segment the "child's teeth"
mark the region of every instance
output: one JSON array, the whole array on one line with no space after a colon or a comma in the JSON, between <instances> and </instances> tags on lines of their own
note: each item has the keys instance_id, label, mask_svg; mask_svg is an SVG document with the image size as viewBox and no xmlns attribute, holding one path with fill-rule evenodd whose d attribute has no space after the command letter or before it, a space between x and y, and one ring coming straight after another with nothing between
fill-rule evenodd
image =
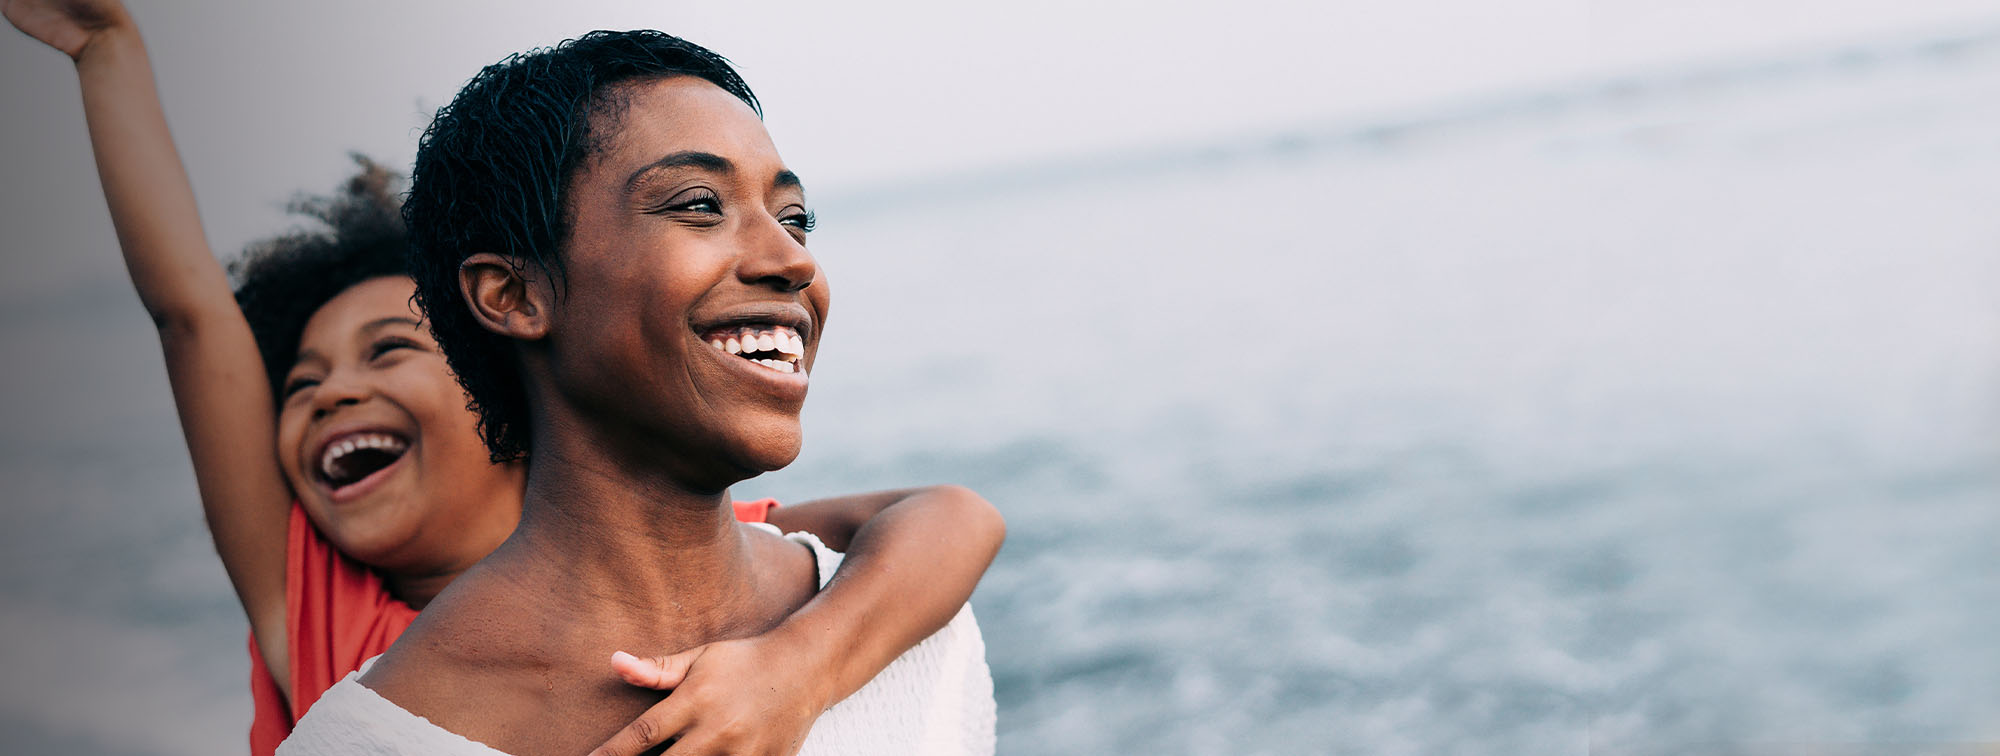
<instances>
[{"instance_id":1,"label":"child's teeth","mask_svg":"<svg viewBox=\"0 0 2000 756\"><path fill-rule=\"evenodd\" d=\"M328 446L321 460L321 471L329 477L337 474L339 461L346 456L358 450L369 449L379 450L398 455L404 453L408 448L408 443L396 437L383 434L366 434L353 436Z\"/></svg>"},{"instance_id":2,"label":"child's teeth","mask_svg":"<svg viewBox=\"0 0 2000 756\"><path fill-rule=\"evenodd\" d=\"M738 340L734 338L730 338L725 343L725 350L731 354L739 354L743 351Z\"/></svg>"},{"instance_id":3,"label":"child's teeth","mask_svg":"<svg viewBox=\"0 0 2000 756\"><path fill-rule=\"evenodd\" d=\"M776 343L775 339L771 333L767 332L760 335L757 340L759 351L775 351L776 347Z\"/></svg>"},{"instance_id":4,"label":"child's teeth","mask_svg":"<svg viewBox=\"0 0 2000 756\"><path fill-rule=\"evenodd\" d=\"M717 349L726 351L725 346L725 342L719 339L717 339L712 341L712 346Z\"/></svg>"}]
</instances>

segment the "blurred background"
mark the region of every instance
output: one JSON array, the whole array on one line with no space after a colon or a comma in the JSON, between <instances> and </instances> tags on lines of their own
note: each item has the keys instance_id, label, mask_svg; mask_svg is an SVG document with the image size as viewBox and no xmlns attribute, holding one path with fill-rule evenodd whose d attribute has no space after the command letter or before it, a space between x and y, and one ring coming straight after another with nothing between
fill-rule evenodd
<instances>
[{"instance_id":1,"label":"blurred background","mask_svg":"<svg viewBox=\"0 0 2000 756\"><path fill-rule=\"evenodd\" d=\"M350 150L407 166L427 117L480 65L595 28L662 27L731 56L764 100L774 140L806 182L823 224L812 242L837 292L798 463L735 492L788 499L928 481L973 485L1007 514L1012 536L973 601L989 642L1004 753L1684 753L1829 742L1893 753L2000 739L2000 295L2000 7L1961 0L1567 0L1285 3L766 4L370 2L313 5L133 0L217 253L292 227L283 203L348 175ZM183 754L240 752L249 715L243 621L204 529L153 333L125 278L96 183L69 61L10 30L0 36L0 489L0 724L16 753Z\"/></svg>"}]
</instances>

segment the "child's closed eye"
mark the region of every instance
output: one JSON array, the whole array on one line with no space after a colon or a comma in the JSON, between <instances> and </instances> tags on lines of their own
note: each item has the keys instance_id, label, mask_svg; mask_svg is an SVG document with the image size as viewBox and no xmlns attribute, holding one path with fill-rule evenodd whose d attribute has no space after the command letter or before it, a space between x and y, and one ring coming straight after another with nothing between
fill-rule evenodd
<instances>
[{"instance_id":1,"label":"child's closed eye","mask_svg":"<svg viewBox=\"0 0 2000 756\"><path fill-rule=\"evenodd\" d=\"M295 395L308 388L315 386L320 382L317 378L303 377L295 377L287 380L282 386L280 400L289 400Z\"/></svg>"},{"instance_id":2,"label":"child's closed eye","mask_svg":"<svg viewBox=\"0 0 2000 756\"><path fill-rule=\"evenodd\" d=\"M407 349L421 351L429 351L425 346L410 339L398 337L392 337L379 340L372 344L369 351L369 357L371 361L378 360L394 351Z\"/></svg>"}]
</instances>

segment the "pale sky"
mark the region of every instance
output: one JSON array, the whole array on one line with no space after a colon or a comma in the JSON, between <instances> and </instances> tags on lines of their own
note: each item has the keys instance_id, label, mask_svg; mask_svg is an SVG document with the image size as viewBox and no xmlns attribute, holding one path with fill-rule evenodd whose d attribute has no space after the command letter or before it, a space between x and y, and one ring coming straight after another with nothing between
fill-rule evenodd
<instances>
[{"instance_id":1,"label":"pale sky","mask_svg":"<svg viewBox=\"0 0 2000 756\"><path fill-rule=\"evenodd\" d=\"M1021 160L1055 159L1394 114L1614 75L1809 51L1845 43L1995 27L2000 11L1990 0L1680 0L1515 0L1176 3L1019 1L1000 4L901 3L425 2L266 3L133 1L153 54L172 123L196 185L213 242L223 256L286 225L278 206L298 191L325 191L350 169L344 155L352 149L405 165L428 115L479 67L511 53L599 28L656 27L685 36L733 58L764 101L774 140L816 193L892 186L899 179L972 172ZM79 285L118 272L113 255L57 256L35 250L105 246L111 239L89 163L72 73L62 56L11 33L0 40L7 108L0 115L0 170L11 177L0 191L11 262L29 263L0 293Z\"/></svg>"}]
</instances>

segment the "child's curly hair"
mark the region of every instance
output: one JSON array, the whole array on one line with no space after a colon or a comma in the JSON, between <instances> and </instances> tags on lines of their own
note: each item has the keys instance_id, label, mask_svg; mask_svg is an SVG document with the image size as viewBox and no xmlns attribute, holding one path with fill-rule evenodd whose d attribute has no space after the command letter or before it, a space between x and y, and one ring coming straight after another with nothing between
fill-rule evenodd
<instances>
[{"instance_id":1,"label":"child's curly hair","mask_svg":"<svg viewBox=\"0 0 2000 756\"><path fill-rule=\"evenodd\" d=\"M330 196L301 196L289 205L290 212L316 221L317 228L303 229L251 244L242 259L230 264L229 273L237 280L236 299L253 332L275 396L282 393L282 382L296 360L301 335L308 320L327 302L354 285L382 276L407 276L407 242L398 195L402 177L363 156L355 154L360 170Z\"/></svg>"}]
</instances>

